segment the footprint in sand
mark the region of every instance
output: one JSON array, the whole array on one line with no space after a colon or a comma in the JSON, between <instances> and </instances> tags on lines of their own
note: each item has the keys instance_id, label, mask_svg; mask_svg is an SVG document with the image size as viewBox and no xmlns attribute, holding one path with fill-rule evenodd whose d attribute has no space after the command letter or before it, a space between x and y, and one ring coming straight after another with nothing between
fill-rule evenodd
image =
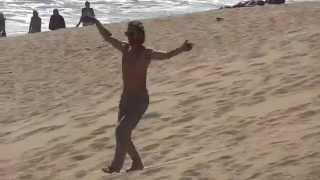
<instances>
[{"instance_id":1,"label":"footprint in sand","mask_svg":"<svg viewBox=\"0 0 320 180\"><path fill-rule=\"evenodd\" d=\"M320 131L318 132L308 133L308 134L303 136L302 138L301 136L301 140L305 141L311 139L315 139L313 140L320 139Z\"/></svg>"},{"instance_id":2,"label":"footprint in sand","mask_svg":"<svg viewBox=\"0 0 320 180\"><path fill-rule=\"evenodd\" d=\"M63 140L67 138L68 137L70 136L65 135L63 136L61 136L51 139L48 141L47 142L48 145L59 142L61 140Z\"/></svg>"},{"instance_id":3,"label":"footprint in sand","mask_svg":"<svg viewBox=\"0 0 320 180\"><path fill-rule=\"evenodd\" d=\"M108 141L111 139L108 137L104 137L99 139L93 140L95 141L88 146L93 150L97 152L101 152L103 150L108 149L108 145L107 147Z\"/></svg>"},{"instance_id":4,"label":"footprint in sand","mask_svg":"<svg viewBox=\"0 0 320 180\"><path fill-rule=\"evenodd\" d=\"M292 113L306 110L311 104L312 103L304 103L306 104L302 104L291 107L288 108L285 113L292 114Z\"/></svg>"},{"instance_id":5,"label":"footprint in sand","mask_svg":"<svg viewBox=\"0 0 320 180\"><path fill-rule=\"evenodd\" d=\"M105 112L101 112L103 113L99 113L91 115L81 115L73 116L71 119L76 123L75 127L77 128L81 128L86 127L90 125L95 124L98 120L100 118L106 117L105 116L109 113ZM93 113L89 113L87 114L91 114Z\"/></svg>"},{"instance_id":6,"label":"footprint in sand","mask_svg":"<svg viewBox=\"0 0 320 180\"><path fill-rule=\"evenodd\" d=\"M79 155L74 155L70 158L75 161L81 161L89 158L93 155L91 154L77 154Z\"/></svg>"},{"instance_id":7,"label":"footprint in sand","mask_svg":"<svg viewBox=\"0 0 320 180\"><path fill-rule=\"evenodd\" d=\"M252 67L259 66L263 66L267 64L264 62L257 62L255 63L249 64L249 66L254 66Z\"/></svg>"},{"instance_id":8,"label":"footprint in sand","mask_svg":"<svg viewBox=\"0 0 320 180\"><path fill-rule=\"evenodd\" d=\"M241 105L248 106L252 106L263 102L267 100L266 99L264 96L254 96L244 102L241 103Z\"/></svg>"},{"instance_id":9,"label":"footprint in sand","mask_svg":"<svg viewBox=\"0 0 320 180\"><path fill-rule=\"evenodd\" d=\"M308 110L308 111L301 113L297 115L298 117L305 120L314 116L320 113L320 110Z\"/></svg>"},{"instance_id":10,"label":"footprint in sand","mask_svg":"<svg viewBox=\"0 0 320 180\"><path fill-rule=\"evenodd\" d=\"M74 177L78 178L82 178L86 176L87 174L88 173L84 170L80 170L74 173Z\"/></svg>"},{"instance_id":11,"label":"footprint in sand","mask_svg":"<svg viewBox=\"0 0 320 180\"><path fill-rule=\"evenodd\" d=\"M73 141L71 144L76 144L86 142L96 137L94 136L85 136L80 138L79 138Z\"/></svg>"},{"instance_id":12,"label":"footprint in sand","mask_svg":"<svg viewBox=\"0 0 320 180\"><path fill-rule=\"evenodd\" d=\"M236 75L240 73L242 71L236 70L227 72L221 74L221 76L226 77L227 76Z\"/></svg>"},{"instance_id":13,"label":"footprint in sand","mask_svg":"<svg viewBox=\"0 0 320 180\"><path fill-rule=\"evenodd\" d=\"M203 82L196 84L196 87L201 87L199 88L203 87L206 87L211 86L220 82L221 81L216 80L215 81Z\"/></svg>"},{"instance_id":14,"label":"footprint in sand","mask_svg":"<svg viewBox=\"0 0 320 180\"><path fill-rule=\"evenodd\" d=\"M278 172L280 173L273 173L267 176L266 179L271 180L291 180L295 178L291 175L282 173Z\"/></svg>"},{"instance_id":15,"label":"footprint in sand","mask_svg":"<svg viewBox=\"0 0 320 180\"><path fill-rule=\"evenodd\" d=\"M170 176L160 176L162 177L158 177L153 180L163 180L174 179Z\"/></svg>"},{"instance_id":16,"label":"footprint in sand","mask_svg":"<svg viewBox=\"0 0 320 180\"><path fill-rule=\"evenodd\" d=\"M142 150L143 151L151 151L155 149L161 145L158 143L153 143L155 144L151 144L143 147Z\"/></svg>"},{"instance_id":17,"label":"footprint in sand","mask_svg":"<svg viewBox=\"0 0 320 180\"><path fill-rule=\"evenodd\" d=\"M218 107L215 111L214 117L218 118L227 113L233 110L235 106L234 104L230 103L228 103L228 104L220 106L218 106Z\"/></svg>"},{"instance_id":18,"label":"footprint in sand","mask_svg":"<svg viewBox=\"0 0 320 180\"><path fill-rule=\"evenodd\" d=\"M50 160L55 160L63 156L67 153L72 151L73 146L71 144L67 143L60 143L56 145L55 146L50 148L46 153L47 157L49 157Z\"/></svg>"},{"instance_id":19,"label":"footprint in sand","mask_svg":"<svg viewBox=\"0 0 320 180\"><path fill-rule=\"evenodd\" d=\"M96 129L91 132L90 135L95 136L104 134L108 131L106 130L110 130L110 129L115 127L115 125L113 124L111 125L106 125Z\"/></svg>"},{"instance_id":20,"label":"footprint in sand","mask_svg":"<svg viewBox=\"0 0 320 180\"><path fill-rule=\"evenodd\" d=\"M152 177L153 175L158 173L161 172L163 173L164 172L166 168L170 168L168 167L164 167L166 166L161 167L162 166L158 167L154 167L147 169L146 169L140 174Z\"/></svg>"},{"instance_id":21,"label":"footprint in sand","mask_svg":"<svg viewBox=\"0 0 320 180\"><path fill-rule=\"evenodd\" d=\"M170 124L174 126L179 124L182 123L187 124L192 121L195 117L196 116L185 114L187 115L181 116L183 117L176 119L178 120L173 120Z\"/></svg>"},{"instance_id":22,"label":"footprint in sand","mask_svg":"<svg viewBox=\"0 0 320 180\"><path fill-rule=\"evenodd\" d=\"M33 175L31 174L21 174L23 175L19 175L19 179L24 180L29 180L33 179Z\"/></svg>"},{"instance_id":23,"label":"footprint in sand","mask_svg":"<svg viewBox=\"0 0 320 180\"><path fill-rule=\"evenodd\" d=\"M14 141L15 142L21 141L33 135L35 135L39 133L46 133L59 129L63 128L66 125L51 125L53 126L41 127L39 128L22 134L16 137Z\"/></svg>"},{"instance_id":24,"label":"footprint in sand","mask_svg":"<svg viewBox=\"0 0 320 180\"><path fill-rule=\"evenodd\" d=\"M190 178L193 179L190 177L195 177L199 178L203 175L202 174L198 169L200 169L195 167L193 169L185 170L186 171L182 172L182 176L190 176L188 177L183 177L179 179Z\"/></svg>"}]
</instances>

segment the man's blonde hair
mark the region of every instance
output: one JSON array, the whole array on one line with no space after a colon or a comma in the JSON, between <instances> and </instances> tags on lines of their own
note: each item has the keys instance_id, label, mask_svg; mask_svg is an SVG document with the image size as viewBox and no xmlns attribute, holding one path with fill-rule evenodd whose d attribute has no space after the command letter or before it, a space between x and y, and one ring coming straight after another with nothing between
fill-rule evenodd
<instances>
[{"instance_id":1,"label":"man's blonde hair","mask_svg":"<svg viewBox=\"0 0 320 180\"><path fill-rule=\"evenodd\" d=\"M130 21L128 24L128 28L130 27L134 27L139 31L137 32L141 33L142 37L141 42L138 42L142 44L145 42L145 32L143 24L141 21L133 20L135 21Z\"/></svg>"}]
</instances>

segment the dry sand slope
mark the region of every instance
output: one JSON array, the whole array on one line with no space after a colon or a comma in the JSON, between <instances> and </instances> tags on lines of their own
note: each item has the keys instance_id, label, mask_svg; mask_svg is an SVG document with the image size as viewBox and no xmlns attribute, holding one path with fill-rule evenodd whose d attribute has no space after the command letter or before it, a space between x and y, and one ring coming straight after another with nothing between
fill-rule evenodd
<instances>
[{"instance_id":1,"label":"dry sand slope","mask_svg":"<svg viewBox=\"0 0 320 180\"><path fill-rule=\"evenodd\" d=\"M194 51L183 54L165 62L155 62L150 66L148 84L151 97L151 105L134 133L134 140L142 155L146 166L164 164L147 169L141 172L117 175L105 175L99 169L112 159L114 148L114 130L121 87L120 54L109 46L95 48L104 44L95 27L62 30L0 40L0 63L1 77L0 96L1 100L0 123L0 180L52 180L70 180L74 179L97 180L115 179L186 180L320 180L320 172L320 4L304 3L299 4L223 10L175 17L144 21L147 30L148 46L165 50L175 48L187 39L196 44ZM114 24L108 26L115 36L122 38L127 24ZM216 22L215 17L225 17L224 21Z\"/></svg>"}]
</instances>

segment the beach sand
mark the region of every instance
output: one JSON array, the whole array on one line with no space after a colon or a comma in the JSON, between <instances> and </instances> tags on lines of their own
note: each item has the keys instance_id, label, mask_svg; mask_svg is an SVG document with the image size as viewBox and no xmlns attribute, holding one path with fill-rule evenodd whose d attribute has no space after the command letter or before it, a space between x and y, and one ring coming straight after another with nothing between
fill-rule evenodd
<instances>
[{"instance_id":1,"label":"beach sand","mask_svg":"<svg viewBox=\"0 0 320 180\"><path fill-rule=\"evenodd\" d=\"M164 50L170 50L177 47L186 39L196 44L193 50L163 62L153 62L149 68L148 85L151 99L149 109L134 132L133 138L147 168L143 171L108 175L99 170L111 161L114 151L115 140L114 135L118 103L122 88L121 73L121 54L103 41L95 27L75 28L16 37L12 37L0 40L0 171L0 180L68 180L77 179L104 180L108 179L189 180L320 180L320 31L320 2L284 5L269 5L261 7L229 9L156 19L144 20L147 36L146 46ZM117 37L125 41L126 23L105 25ZM128 158L124 167L131 166ZM216 17L224 17L222 21L216 21Z\"/></svg>"}]
</instances>

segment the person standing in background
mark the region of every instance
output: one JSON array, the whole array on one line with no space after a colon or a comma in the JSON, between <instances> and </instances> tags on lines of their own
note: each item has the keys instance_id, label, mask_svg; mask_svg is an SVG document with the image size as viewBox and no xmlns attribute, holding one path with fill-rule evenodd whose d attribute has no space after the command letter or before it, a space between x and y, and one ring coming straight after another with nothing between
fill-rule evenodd
<instances>
[{"instance_id":1,"label":"person standing in background","mask_svg":"<svg viewBox=\"0 0 320 180\"><path fill-rule=\"evenodd\" d=\"M93 8L90 8L90 4L87 0L85 3L85 8L82 8L82 13L79 23L75 26L78 27L82 22L83 26L94 25L95 23L94 21L93 23L90 18L91 18L95 18L95 14ZM91 17L89 18L87 17Z\"/></svg>"},{"instance_id":2,"label":"person standing in background","mask_svg":"<svg viewBox=\"0 0 320 180\"><path fill-rule=\"evenodd\" d=\"M29 27L29 33L34 33L41 32L41 18L39 16L37 11L35 9L33 12L33 17L32 15Z\"/></svg>"},{"instance_id":3,"label":"person standing in background","mask_svg":"<svg viewBox=\"0 0 320 180\"><path fill-rule=\"evenodd\" d=\"M6 20L3 13L1 11L0 13L0 37L6 37L5 24L5 20Z\"/></svg>"},{"instance_id":4,"label":"person standing in background","mask_svg":"<svg viewBox=\"0 0 320 180\"><path fill-rule=\"evenodd\" d=\"M60 15L58 9L54 9L53 11L53 15L50 17L49 28L51 30L56 30L62 28L66 28L65 22L63 16Z\"/></svg>"}]
</instances>

